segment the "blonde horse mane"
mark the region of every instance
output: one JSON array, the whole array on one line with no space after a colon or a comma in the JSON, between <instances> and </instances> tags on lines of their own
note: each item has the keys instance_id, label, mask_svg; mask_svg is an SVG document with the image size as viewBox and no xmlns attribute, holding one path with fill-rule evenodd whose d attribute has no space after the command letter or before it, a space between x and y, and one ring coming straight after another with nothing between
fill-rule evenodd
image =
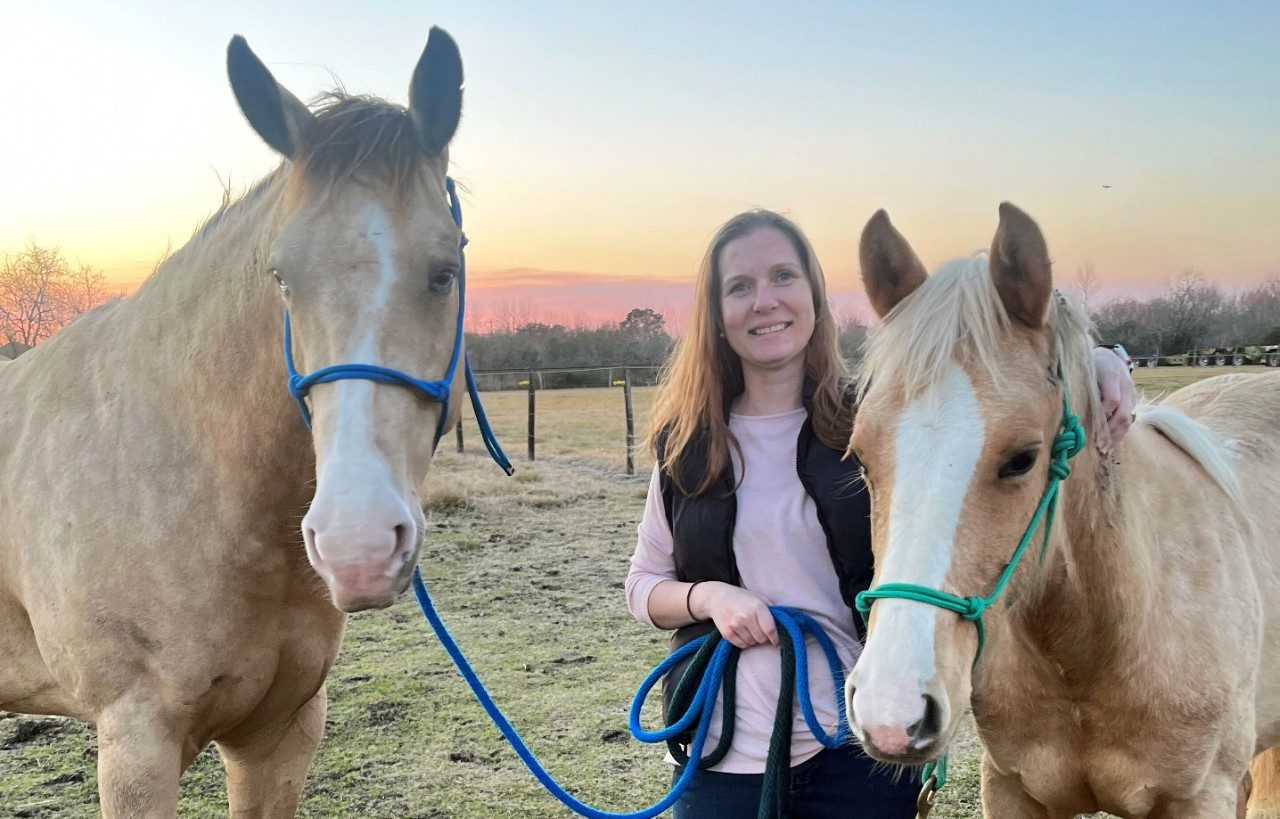
<instances>
[{"instance_id":1,"label":"blonde horse mane","mask_svg":"<svg viewBox=\"0 0 1280 819\"><path fill-rule=\"evenodd\" d=\"M1233 452L1231 442L1214 435L1207 427L1177 409L1144 402L1139 408L1139 421L1157 430L1200 465L1217 484L1238 504L1244 504L1243 491L1238 477L1231 463Z\"/></svg>"}]
</instances>

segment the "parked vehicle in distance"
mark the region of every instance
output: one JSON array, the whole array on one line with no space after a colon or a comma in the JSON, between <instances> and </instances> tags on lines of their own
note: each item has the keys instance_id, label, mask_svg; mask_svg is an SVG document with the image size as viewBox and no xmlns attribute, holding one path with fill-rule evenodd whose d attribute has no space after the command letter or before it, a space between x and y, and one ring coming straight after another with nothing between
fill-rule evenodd
<instances>
[{"instance_id":1,"label":"parked vehicle in distance","mask_svg":"<svg viewBox=\"0 0 1280 819\"><path fill-rule=\"evenodd\" d=\"M1135 364L1133 359L1121 343L1103 345L1114 352L1125 364L1130 372L1134 371Z\"/></svg>"},{"instance_id":2,"label":"parked vehicle in distance","mask_svg":"<svg viewBox=\"0 0 1280 819\"><path fill-rule=\"evenodd\" d=\"M1280 345L1247 345L1245 346L1202 348L1189 350L1184 354L1162 355L1158 352L1151 354L1142 354L1132 358L1131 372L1134 367L1185 366L1207 367L1212 366L1238 366L1253 365L1272 367L1280 367ZM1103 345L1113 349L1121 345Z\"/></svg>"}]
</instances>

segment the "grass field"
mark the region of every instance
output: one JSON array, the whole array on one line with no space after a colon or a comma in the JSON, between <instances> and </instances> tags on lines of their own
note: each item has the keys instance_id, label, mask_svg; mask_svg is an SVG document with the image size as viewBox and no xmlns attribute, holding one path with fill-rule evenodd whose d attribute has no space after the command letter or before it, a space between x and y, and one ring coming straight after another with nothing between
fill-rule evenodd
<instances>
[{"instance_id":1,"label":"grass field","mask_svg":"<svg viewBox=\"0 0 1280 819\"><path fill-rule=\"evenodd\" d=\"M626 711L635 685L664 654L665 636L633 622L625 611L622 588L652 461L641 454L634 478L621 473L625 456L622 390L604 389L539 392L538 462L524 462L525 394L486 393L486 405L519 471L509 480L486 458L472 425L466 428L468 452L458 455L448 437L433 466L435 488L427 500L428 526L421 564L443 616L500 704L555 775L584 800L614 810L633 810L664 794L668 774L658 749L632 742L626 730ZM550 817L570 815L540 789L492 727L426 626L410 596L389 610L352 616L341 657L329 679L330 706L326 738L311 772L300 815L390 817ZM85 817L96 815L93 729L72 721L0 713L0 816ZM181 816L225 816L224 779L215 752L207 750L184 776ZM932 816L938 819L978 817L975 743L969 731L953 756L952 779ZM1141 387L1154 394L1220 372L1213 368L1160 368L1136 373ZM652 394L636 390L637 416L643 420Z\"/></svg>"}]
</instances>

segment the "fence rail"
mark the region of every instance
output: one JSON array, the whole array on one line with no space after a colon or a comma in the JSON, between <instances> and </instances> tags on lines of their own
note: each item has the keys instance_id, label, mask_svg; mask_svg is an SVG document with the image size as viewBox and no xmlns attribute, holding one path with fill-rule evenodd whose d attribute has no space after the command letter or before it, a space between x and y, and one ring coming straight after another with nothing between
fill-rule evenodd
<instances>
[{"instance_id":1,"label":"fence rail","mask_svg":"<svg viewBox=\"0 0 1280 819\"><path fill-rule=\"evenodd\" d=\"M537 460L539 443L555 442L565 453L597 456L617 444L627 475L634 475L636 468L636 388L650 386L656 378L659 368L654 366L618 364L613 366L474 370L478 387L488 394L489 414L500 437L511 447L517 439L519 410L516 397L521 390L525 393L524 408L527 461ZM567 425L552 437L539 438L539 392L546 392L545 413ZM464 423L474 423L474 418L463 409L455 426L456 451L465 452ZM622 399L619 406L607 394L619 387ZM579 392L576 400L568 394Z\"/></svg>"}]
</instances>

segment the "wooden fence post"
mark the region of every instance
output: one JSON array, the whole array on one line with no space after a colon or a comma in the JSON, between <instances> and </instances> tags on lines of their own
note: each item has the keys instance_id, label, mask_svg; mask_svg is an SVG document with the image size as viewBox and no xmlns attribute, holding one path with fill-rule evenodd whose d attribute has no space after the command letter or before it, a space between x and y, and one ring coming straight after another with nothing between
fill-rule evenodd
<instances>
[{"instance_id":1,"label":"wooden fence post","mask_svg":"<svg viewBox=\"0 0 1280 819\"><path fill-rule=\"evenodd\" d=\"M528 373L528 404L527 437L528 461L535 461L535 387L534 372L531 368Z\"/></svg>"},{"instance_id":2,"label":"wooden fence post","mask_svg":"<svg viewBox=\"0 0 1280 819\"><path fill-rule=\"evenodd\" d=\"M633 409L632 388L630 368L624 368L624 399L626 430L626 475L635 475L634 462L634 426Z\"/></svg>"},{"instance_id":3,"label":"wooden fence post","mask_svg":"<svg viewBox=\"0 0 1280 819\"><path fill-rule=\"evenodd\" d=\"M462 414L460 412L455 425L456 439L456 446L457 452L461 453L464 452L464 444L462 422Z\"/></svg>"}]
</instances>

